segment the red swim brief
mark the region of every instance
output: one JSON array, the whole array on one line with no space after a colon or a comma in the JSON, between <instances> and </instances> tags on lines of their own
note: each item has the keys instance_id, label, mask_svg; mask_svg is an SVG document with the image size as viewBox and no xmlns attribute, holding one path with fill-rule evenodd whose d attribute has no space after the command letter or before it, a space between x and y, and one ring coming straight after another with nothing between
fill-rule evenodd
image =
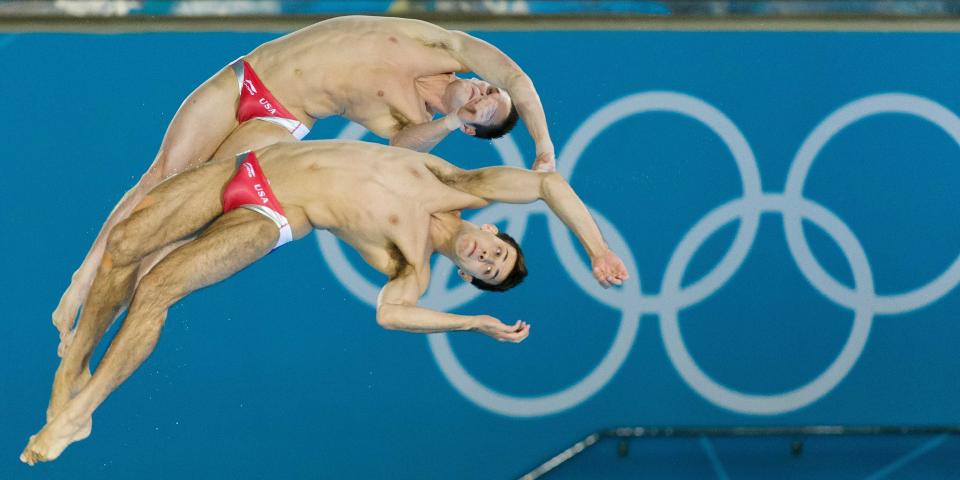
<instances>
[{"instance_id":1,"label":"red swim brief","mask_svg":"<svg viewBox=\"0 0 960 480\"><path fill-rule=\"evenodd\" d=\"M265 121L279 125L289 131L297 140L301 140L309 133L309 129L284 107L280 103L270 92L262 82L247 61L240 58L230 64L238 80L240 95L237 112L237 120L241 123L254 119Z\"/></svg>"},{"instance_id":2,"label":"red swim brief","mask_svg":"<svg viewBox=\"0 0 960 480\"><path fill-rule=\"evenodd\" d=\"M274 195L254 153L250 151L237 155L236 160L237 169L235 175L225 186L222 197L223 213L226 213L237 208L245 208L261 214L269 218L275 222L280 230L280 235L274 249L292 240L292 232L281 205Z\"/></svg>"}]
</instances>

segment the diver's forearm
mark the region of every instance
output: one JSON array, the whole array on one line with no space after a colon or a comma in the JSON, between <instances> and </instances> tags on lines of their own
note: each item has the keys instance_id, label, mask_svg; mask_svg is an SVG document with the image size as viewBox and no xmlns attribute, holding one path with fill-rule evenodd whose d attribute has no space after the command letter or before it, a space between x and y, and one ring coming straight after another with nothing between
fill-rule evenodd
<instances>
[{"instance_id":1,"label":"diver's forearm","mask_svg":"<svg viewBox=\"0 0 960 480\"><path fill-rule=\"evenodd\" d=\"M377 313L377 321L383 327L392 330L399 330L414 333L436 333L452 331L463 331L475 329L475 317L446 313L420 307L401 305L384 304L379 307Z\"/></svg>"},{"instance_id":2,"label":"diver's forearm","mask_svg":"<svg viewBox=\"0 0 960 480\"><path fill-rule=\"evenodd\" d=\"M592 260L608 251L608 246L603 238L598 226L586 207L567 182L562 176L556 173L544 174L544 179L542 187L542 198L549 207L576 236Z\"/></svg>"},{"instance_id":3,"label":"diver's forearm","mask_svg":"<svg viewBox=\"0 0 960 480\"><path fill-rule=\"evenodd\" d=\"M390 145L405 148L421 152L428 152L454 130L459 127L455 125L445 117L421 124L407 126L401 130L390 139ZM457 120L454 115L454 120Z\"/></svg>"},{"instance_id":4,"label":"diver's forearm","mask_svg":"<svg viewBox=\"0 0 960 480\"><path fill-rule=\"evenodd\" d=\"M553 155L554 147L548 129L544 110L540 99L530 78L523 71L517 70L505 88L510 95L520 117L526 126L531 137L534 141L537 155L548 153Z\"/></svg>"}]
</instances>

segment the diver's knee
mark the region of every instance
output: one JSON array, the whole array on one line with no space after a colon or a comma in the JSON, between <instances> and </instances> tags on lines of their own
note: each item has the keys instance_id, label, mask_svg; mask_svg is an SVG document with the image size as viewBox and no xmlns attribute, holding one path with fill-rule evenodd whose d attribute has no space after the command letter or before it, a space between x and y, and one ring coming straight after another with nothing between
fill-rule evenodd
<instances>
[{"instance_id":1,"label":"diver's knee","mask_svg":"<svg viewBox=\"0 0 960 480\"><path fill-rule=\"evenodd\" d=\"M135 228L132 225L131 219L128 218L114 226L111 230L106 243L106 247L101 262L101 268L109 268L115 265L128 265L140 260L143 255L142 248L143 243Z\"/></svg>"},{"instance_id":2,"label":"diver's knee","mask_svg":"<svg viewBox=\"0 0 960 480\"><path fill-rule=\"evenodd\" d=\"M164 287L162 282L158 282L148 274L141 280L127 314L124 325L139 330L161 330L166 318L166 312L175 300Z\"/></svg>"},{"instance_id":3,"label":"diver's knee","mask_svg":"<svg viewBox=\"0 0 960 480\"><path fill-rule=\"evenodd\" d=\"M159 265L151 270L139 280L131 308L132 310L135 306L139 308L161 309L165 310L174 303L182 296L183 286L172 276L166 272L162 265Z\"/></svg>"}]
</instances>

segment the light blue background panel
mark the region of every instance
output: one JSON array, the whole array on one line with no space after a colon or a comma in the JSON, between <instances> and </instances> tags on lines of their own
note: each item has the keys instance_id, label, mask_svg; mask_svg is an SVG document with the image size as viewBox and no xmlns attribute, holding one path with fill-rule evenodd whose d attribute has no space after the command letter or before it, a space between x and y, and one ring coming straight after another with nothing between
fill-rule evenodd
<instances>
[{"instance_id":1,"label":"light blue background panel","mask_svg":"<svg viewBox=\"0 0 960 480\"><path fill-rule=\"evenodd\" d=\"M330 236L312 236L284 247L227 281L191 295L172 309L155 354L96 412L92 437L70 447L57 462L28 469L16 460L28 437L41 427L56 359L57 335L48 317L112 206L149 166L175 110L192 89L232 60L278 33L181 33L102 35L27 34L0 36L4 131L0 363L0 478L512 478L524 473L579 438L602 427L644 425L960 424L959 340L960 222L956 187L960 182L960 62L960 42L954 33L474 32L507 52L535 81L547 114L561 170L600 220L607 239L626 262L633 278L625 287L606 291L594 286L576 241L540 206L497 207L469 215L498 223L523 241L531 274L511 293L479 295L461 286L446 262L439 263L425 304L465 314L493 314L508 323L520 318L533 324L532 335L518 346L467 333L430 337L382 330L375 322L370 295L385 281L348 250L340 257ZM813 441L797 463L773 440L633 441L629 459L617 459L612 445L601 445L556 473L566 478L632 478L661 470L683 478L807 478L960 478L960 454L956 437L874 439L867 454L857 439ZM454 135L433 152L462 167L532 163L534 148L522 125L497 144ZM338 118L318 122L308 139L374 137Z\"/></svg>"}]
</instances>

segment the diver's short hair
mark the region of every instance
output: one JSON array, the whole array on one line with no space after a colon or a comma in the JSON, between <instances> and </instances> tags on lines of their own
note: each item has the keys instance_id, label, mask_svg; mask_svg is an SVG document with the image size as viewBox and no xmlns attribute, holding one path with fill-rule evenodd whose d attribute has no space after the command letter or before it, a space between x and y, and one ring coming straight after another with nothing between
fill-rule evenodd
<instances>
[{"instance_id":1,"label":"diver's short hair","mask_svg":"<svg viewBox=\"0 0 960 480\"><path fill-rule=\"evenodd\" d=\"M495 235L516 250L516 261L512 270L499 284L490 284L473 276L470 283L477 288L485 291L502 292L509 290L521 283L527 275L527 271L522 250L513 237L501 231Z\"/></svg>"},{"instance_id":2,"label":"diver's short hair","mask_svg":"<svg viewBox=\"0 0 960 480\"><path fill-rule=\"evenodd\" d=\"M488 125L470 124L475 130L475 136L484 139L494 139L499 138L510 132L515 126L519 118L518 112L511 98L511 108L507 117L500 123L496 125Z\"/></svg>"}]
</instances>

